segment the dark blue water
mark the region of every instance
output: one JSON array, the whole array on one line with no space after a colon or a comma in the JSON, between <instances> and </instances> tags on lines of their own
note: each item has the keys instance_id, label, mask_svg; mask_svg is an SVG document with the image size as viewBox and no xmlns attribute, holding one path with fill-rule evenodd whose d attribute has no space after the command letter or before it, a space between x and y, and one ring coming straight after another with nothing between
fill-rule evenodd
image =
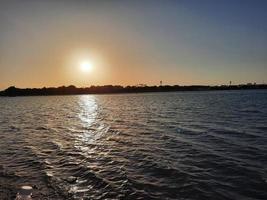
<instances>
[{"instance_id":1,"label":"dark blue water","mask_svg":"<svg viewBox=\"0 0 267 200\"><path fill-rule=\"evenodd\" d=\"M234 199L238 200L267 199L267 90L255 90L253 91L231 91L160 93L108 95L33 97L0 98L0 189L0 199L13 198L17 187L24 184L34 186L34 199L190 199L207 200Z\"/></svg>"}]
</instances>

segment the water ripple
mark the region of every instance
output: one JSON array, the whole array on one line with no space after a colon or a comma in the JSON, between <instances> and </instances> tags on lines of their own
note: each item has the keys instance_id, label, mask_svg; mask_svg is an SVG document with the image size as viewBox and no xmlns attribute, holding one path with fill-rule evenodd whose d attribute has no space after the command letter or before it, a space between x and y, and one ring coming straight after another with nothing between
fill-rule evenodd
<instances>
[{"instance_id":1,"label":"water ripple","mask_svg":"<svg viewBox=\"0 0 267 200\"><path fill-rule=\"evenodd\" d=\"M188 199L245 199L249 200L267 199L267 157L267 137L266 133L267 115L267 91L249 91L219 92L202 92L114 95L55 96L51 97L6 98L0 98L0 148L0 189L0 195L4 197L4 193L13 199L17 189L20 185L29 184L34 186L34 199Z\"/></svg>"}]
</instances>

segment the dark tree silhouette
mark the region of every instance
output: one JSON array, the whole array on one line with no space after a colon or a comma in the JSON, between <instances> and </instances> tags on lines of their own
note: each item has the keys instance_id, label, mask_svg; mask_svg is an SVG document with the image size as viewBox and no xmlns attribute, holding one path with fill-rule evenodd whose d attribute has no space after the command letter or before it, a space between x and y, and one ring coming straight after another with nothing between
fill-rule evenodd
<instances>
[{"instance_id":1,"label":"dark tree silhouette","mask_svg":"<svg viewBox=\"0 0 267 200\"><path fill-rule=\"evenodd\" d=\"M57 88L53 87L45 88L47 87L39 88L30 88L22 89L12 86L3 91L0 92L0 96L29 96L52 95L66 95L89 94L97 94L120 93L133 93L156 92L164 92L187 91L197 91L220 90L233 90L256 89L267 89L267 84L247 84L245 85L235 85L205 86L201 85L183 86L176 85L170 86L171 85L157 86L148 86L144 85L140 86L127 86L125 87L117 85L113 86L114 85L94 86L83 88L78 88L73 85L57 87Z\"/></svg>"}]
</instances>

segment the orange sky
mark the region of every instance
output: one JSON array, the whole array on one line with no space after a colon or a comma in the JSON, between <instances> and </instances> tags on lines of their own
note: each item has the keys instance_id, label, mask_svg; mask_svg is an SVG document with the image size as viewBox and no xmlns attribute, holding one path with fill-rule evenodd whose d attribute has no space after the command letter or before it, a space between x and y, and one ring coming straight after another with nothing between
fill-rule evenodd
<instances>
[{"instance_id":1,"label":"orange sky","mask_svg":"<svg viewBox=\"0 0 267 200\"><path fill-rule=\"evenodd\" d=\"M190 3L186 1L159 1L155 4L150 1L85 1L81 0L73 1L62 0L54 1L27 0L23 1L2 1L0 9L0 90L13 85L20 87L43 87L67 85L85 86L110 84L131 85L139 84L158 85L161 79L166 84L188 85L193 84L227 84L231 79L233 83L260 82L267 82L266 51L267 42L266 35L267 25L262 20L265 15L266 4L241 4L237 1L229 7L229 4L218 5L214 3L200 4L196 1ZM93 62L93 70L89 73L82 72L79 64L85 60Z\"/></svg>"}]
</instances>

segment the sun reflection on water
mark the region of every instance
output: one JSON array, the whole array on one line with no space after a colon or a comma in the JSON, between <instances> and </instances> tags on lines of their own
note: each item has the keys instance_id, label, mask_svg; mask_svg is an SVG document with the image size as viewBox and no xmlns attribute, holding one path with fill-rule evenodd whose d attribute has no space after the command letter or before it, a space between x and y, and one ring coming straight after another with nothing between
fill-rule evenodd
<instances>
[{"instance_id":1,"label":"sun reflection on water","mask_svg":"<svg viewBox=\"0 0 267 200\"><path fill-rule=\"evenodd\" d=\"M97 105L95 97L93 96L85 95L87 96L81 96L80 99L79 103L80 107L81 111L80 109L79 117L84 124L88 126L91 126L94 122L97 116L97 113L98 105Z\"/></svg>"},{"instance_id":2,"label":"sun reflection on water","mask_svg":"<svg viewBox=\"0 0 267 200\"><path fill-rule=\"evenodd\" d=\"M81 143L86 143L88 144L93 143L100 138L103 134L107 132L108 128L108 126L103 123L99 116L99 109L100 111L99 105L95 96L91 95L80 96L79 103L80 111L78 115L78 116L80 120L80 124L82 128L81 133L78 137L78 144ZM78 145L81 146L85 146L83 145Z\"/></svg>"}]
</instances>

